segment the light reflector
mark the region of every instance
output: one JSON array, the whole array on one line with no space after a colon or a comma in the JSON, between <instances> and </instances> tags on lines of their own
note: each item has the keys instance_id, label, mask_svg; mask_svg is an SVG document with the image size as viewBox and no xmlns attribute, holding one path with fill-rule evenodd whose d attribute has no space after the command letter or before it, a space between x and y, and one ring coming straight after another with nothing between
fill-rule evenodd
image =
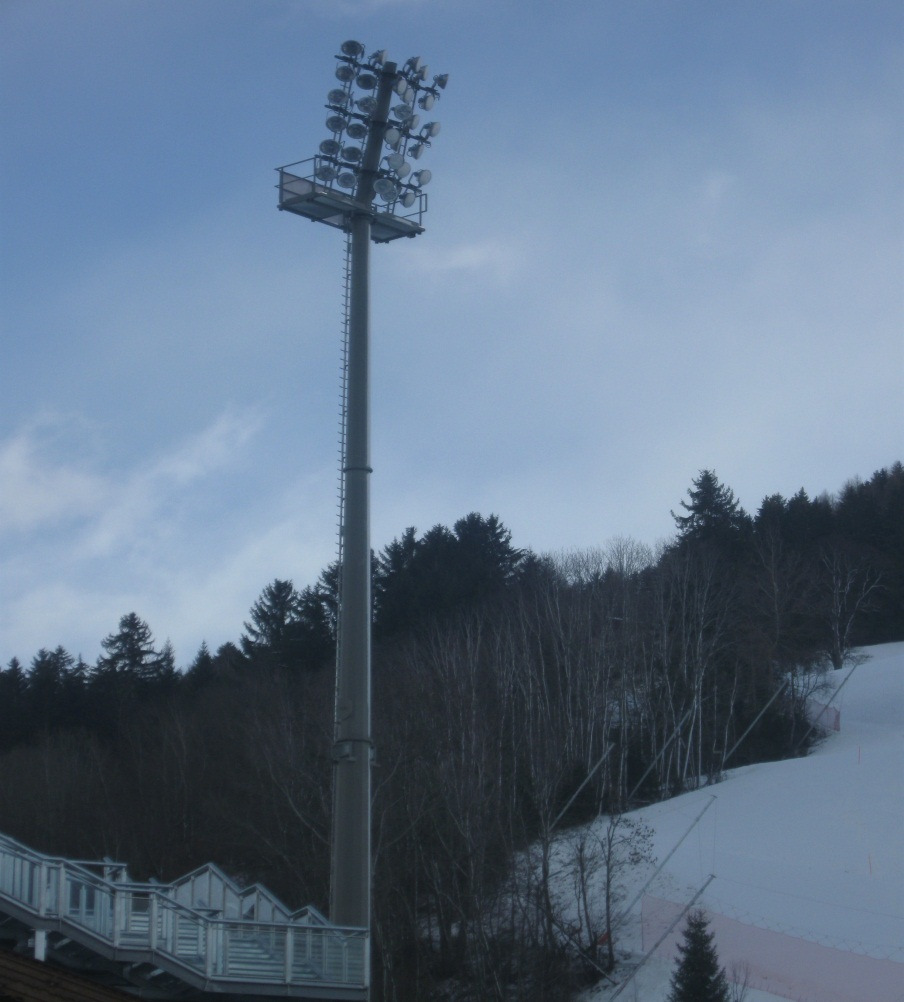
<instances>
[{"instance_id":1,"label":"light reflector","mask_svg":"<svg viewBox=\"0 0 904 1002\"><path fill-rule=\"evenodd\" d=\"M386 201L393 201L398 197L400 190L397 184L390 179L384 177L377 180L374 184L375 191Z\"/></svg>"}]
</instances>

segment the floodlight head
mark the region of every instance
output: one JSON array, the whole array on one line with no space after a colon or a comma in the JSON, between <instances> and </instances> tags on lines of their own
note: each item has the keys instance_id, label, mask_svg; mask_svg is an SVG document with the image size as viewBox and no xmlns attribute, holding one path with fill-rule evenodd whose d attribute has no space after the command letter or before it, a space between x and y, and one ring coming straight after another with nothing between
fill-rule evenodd
<instances>
[{"instance_id":1,"label":"floodlight head","mask_svg":"<svg viewBox=\"0 0 904 1002\"><path fill-rule=\"evenodd\" d=\"M365 48L363 44L354 40L348 40L341 44L341 51L347 56L354 58L362 56L365 52Z\"/></svg>"},{"instance_id":2,"label":"floodlight head","mask_svg":"<svg viewBox=\"0 0 904 1002\"><path fill-rule=\"evenodd\" d=\"M397 171L406 162L402 153L394 152L386 157L386 162L390 169Z\"/></svg>"},{"instance_id":3,"label":"floodlight head","mask_svg":"<svg viewBox=\"0 0 904 1002\"><path fill-rule=\"evenodd\" d=\"M398 198L400 191L398 184L389 178L384 177L377 179L374 183L374 190L386 201L392 201Z\"/></svg>"},{"instance_id":4,"label":"floodlight head","mask_svg":"<svg viewBox=\"0 0 904 1002\"><path fill-rule=\"evenodd\" d=\"M402 135L401 130L394 126L390 126L385 130L384 137L384 141L389 148L397 149L401 140Z\"/></svg>"},{"instance_id":5,"label":"floodlight head","mask_svg":"<svg viewBox=\"0 0 904 1002\"><path fill-rule=\"evenodd\" d=\"M342 187L352 189L356 186L357 180L357 176L351 172L345 171L338 175L337 183Z\"/></svg>"},{"instance_id":6,"label":"floodlight head","mask_svg":"<svg viewBox=\"0 0 904 1002\"><path fill-rule=\"evenodd\" d=\"M350 122L346 127L345 131L348 136L353 139L358 140L364 139L366 137L368 130L366 125L361 122Z\"/></svg>"},{"instance_id":7,"label":"floodlight head","mask_svg":"<svg viewBox=\"0 0 904 1002\"><path fill-rule=\"evenodd\" d=\"M338 156L341 150L341 145L338 141L331 139L322 141L319 145L319 149L322 154L332 157Z\"/></svg>"},{"instance_id":8,"label":"floodlight head","mask_svg":"<svg viewBox=\"0 0 904 1002\"><path fill-rule=\"evenodd\" d=\"M409 190L404 193L401 198L400 201L404 208L408 208L413 205L417 197L416 192Z\"/></svg>"},{"instance_id":9,"label":"floodlight head","mask_svg":"<svg viewBox=\"0 0 904 1002\"><path fill-rule=\"evenodd\" d=\"M341 152L341 159L347 163L354 164L359 163L363 156L363 152L361 148L356 146L344 146Z\"/></svg>"},{"instance_id":10,"label":"floodlight head","mask_svg":"<svg viewBox=\"0 0 904 1002\"><path fill-rule=\"evenodd\" d=\"M335 70L335 74L336 78L343 82L348 82L354 79L356 75L356 70L352 65L345 63L340 63Z\"/></svg>"},{"instance_id":11,"label":"floodlight head","mask_svg":"<svg viewBox=\"0 0 904 1002\"><path fill-rule=\"evenodd\" d=\"M426 65L421 65L417 72L417 77L421 80L426 82L429 72L429 67Z\"/></svg>"},{"instance_id":12,"label":"floodlight head","mask_svg":"<svg viewBox=\"0 0 904 1002\"><path fill-rule=\"evenodd\" d=\"M331 181L335 179L339 173L337 169L331 165L327 164L321 164L315 171L315 176L320 180L327 181Z\"/></svg>"},{"instance_id":13,"label":"floodlight head","mask_svg":"<svg viewBox=\"0 0 904 1002\"><path fill-rule=\"evenodd\" d=\"M436 98L430 93L424 93L418 100L418 106L424 110L430 110L435 103Z\"/></svg>"},{"instance_id":14,"label":"floodlight head","mask_svg":"<svg viewBox=\"0 0 904 1002\"><path fill-rule=\"evenodd\" d=\"M439 134L441 129L441 126L439 122L428 122L420 131L420 135L427 138L433 138Z\"/></svg>"},{"instance_id":15,"label":"floodlight head","mask_svg":"<svg viewBox=\"0 0 904 1002\"><path fill-rule=\"evenodd\" d=\"M377 105L376 99L369 95L360 99L355 102L357 108L363 113L367 115L371 115L376 111Z\"/></svg>"},{"instance_id":16,"label":"floodlight head","mask_svg":"<svg viewBox=\"0 0 904 1002\"><path fill-rule=\"evenodd\" d=\"M374 52L369 58L369 63L376 65L383 65L386 60L387 51L384 49Z\"/></svg>"},{"instance_id":17,"label":"floodlight head","mask_svg":"<svg viewBox=\"0 0 904 1002\"><path fill-rule=\"evenodd\" d=\"M357 76L356 81L358 86L365 90L372 90L376 88L379 79L373 74L369 73L362 73Z\"/></svg>"},{"instance_id":18,"label":"floodlight head","mask_svg":"<svg viewBox=\"0 0 904 1002\"><path fill-rule=\"evenodd\" d=\"M345 129L347 122L344 116L338 115L329 116L325 123L328 130L334 133L340 133Z\"/></svg>"},{"instance_id":19,"label":"floodlight head","mask_svg":"<svg viewBox=\"0 0 904 1002\"><path fill-rule=\"evenodd\" d=\"M411 57L404 63L405 68L417 73L420 69L422 62L420 57Z\"/></svg>"},{"instance_id":20,"label":"floodlight head","mask_svg":"<svg viewBox=\"0 0 904 1002\"><path fill-rule=\"evenodd\" d=\"M404 103L395 106L391 110L392 115L400 121L405 122L411 118L413 114L413 110L410 105Z\"/></svg>"},{"instance_id":21,"label":"floodlight head","mask_svg":"<svg viewBox=\"0 0 904 1002\"><path fill-rule=\"evenodd\" d=\"M412 175L412 182L418 187L423 187L428 184L432 177L432 173L428 170L424 169L424 170L419 171Z\"/></svg>"},{"instance_id":22,"label":"floodlight head","mask_svg":"<svg viewBox=\"0 0 904 1002\"><path fill-rule=\"evenodd\" d=\"M441 89L445 89L447 85L449 77L449 74L443 74L434 76L434 84Z\"/></svg>"},{"instance_id":23,"label":"floodlight head","mask_svg":"<svg viewBox=\"0 0 904 1002\"><path fill-rule=\"evenodd\" d=\"M403 77L398 76L393 86L393 90L399 95L403 95L408 87L407 83Z\"/></svg>"},{"instance_id":24,"label":"floodlight head","mask_svg":"<svg viewBox=\"0 0 904 1002\"><path fill-rule=\"evenodd\" d=\"M412 147L408 150L409 156L416 160L421 157L426 147L423 143L418 143Z\"/></svg>"},{"instance_id":25,"label":"floodlight head","mask_svg":"<svg viewBox=\"0 0 904 1002\"><path fill-rule=\"evenodd\" d=\"M328 93L327 98L330 105L345 109L349 105L350 98L346 91L340 88L333 88Z\"/></svg>"}]
</instances>

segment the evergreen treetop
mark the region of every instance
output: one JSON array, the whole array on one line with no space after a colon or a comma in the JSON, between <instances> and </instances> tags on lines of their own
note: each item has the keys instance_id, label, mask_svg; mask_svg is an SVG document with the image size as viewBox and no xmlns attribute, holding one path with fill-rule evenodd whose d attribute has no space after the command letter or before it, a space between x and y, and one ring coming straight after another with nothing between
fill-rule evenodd
<instances>
[{"instance_id":1,"label":"evergreen treetop","mask_svg":"<svg viewBox=\"0 0 904 1002\"><path fill-rule=\"evenodd\" d=\"M748 517L740 506L731 489L719 481L714 471L704 468L692 482L692 487L688 489L689 502L681 501L681 507L689 513L685 515L672 514L682 539L691 539L698 541L729 536L740 531L748 521Z\"/></svg>"},{"instance_id":2,"label":"evergreen treetop","mask_svg":"<svg viewBox=\"0 0 904 1002\"><path fill-rule=\"evenodd\" d=\"M678 946L679 958L671 980L671 989L666 1002L730 1002L729 986L724 970L719 965L712 932L708 928L705 914L701 909L689 913L684 932L684 941Z\"/></svg>"}]
</instances>

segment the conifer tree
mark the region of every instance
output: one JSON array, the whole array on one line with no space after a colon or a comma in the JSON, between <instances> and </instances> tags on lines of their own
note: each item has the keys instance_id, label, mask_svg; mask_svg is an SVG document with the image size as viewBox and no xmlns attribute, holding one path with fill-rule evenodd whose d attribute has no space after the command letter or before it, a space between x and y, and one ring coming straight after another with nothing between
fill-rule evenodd
<instances>
[{"instance_id":1,"label":"conifer tree","mask_svg":"<svg viewBox=\"0 0 904 1002\"><path fill-rule=\"evenodd\" d=\"M250 621L244 624L245 632L241 638L241 649L245 656L258 667L273 667L288 668L296 665L299 652L298 627L300 616L300 598L291 581L275 579L263 592L250 611Z\"/></svg>"},{"instance_id":2,"label":"conifer tree","mask_svg":"<svg viewBox=\"0 0 904 1002\"><path fill-rule=\"evenodd\" d=\"M689 914L684 933L684 942L678 946L680 958L671 980L671 990L666 1002L730 1002L729 985L723 968L719 967L718 958L713 941L713 934L709 931L705 915L700 909Z\"/></svg>"},{"instance_id":3,"label":"conifer tree","mask_svg":"<svg viewBox=\"0 0 904 1002\"><path fill-rule=\"evenodd\" d=\"M725 542L741 533L747 526L749 518L740 506L732 490L719 481L714 471L703 469L693 481L693 487L688 489L689 502L679 502L688 514L684 516L671 512L682 539L697 542L708 540Z\"/></svg>"},{"instance_id":4,"label":"conifer tree","mask_svg":"<svg viewBox=\"0 0 904 1002\"><path fill-rule=\"evenodd\" d=\"M157 651L150 626L133 612L121 617L118 631L107 636L100 642L106 654L97 660L95 675L128 677L145 681L158 681L174 672L174 657L172 649L168 642L161 651Z\"/></svg>"}]
</instances>

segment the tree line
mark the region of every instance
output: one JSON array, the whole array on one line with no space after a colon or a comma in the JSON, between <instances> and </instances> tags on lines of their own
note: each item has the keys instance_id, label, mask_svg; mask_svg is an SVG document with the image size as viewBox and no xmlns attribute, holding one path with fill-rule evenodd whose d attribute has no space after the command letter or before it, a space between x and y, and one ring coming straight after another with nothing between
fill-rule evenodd
<instances>
[{"instance_id":1,"label":"tree line","mask_svg":"<svg viewBox=\"0 0 904 1002\"><path fill-rule=\"evenodd\" d=\"M378 999L452 998L466 999L563 998L584 978L601 976L615 961L617 877L624 864L643 857L643 835L620 816L627 808L717 780L728 766L804 753L812 739L805 706L819 671L841 668L857 645L904 639L904 469L898 463L863 482L851 481L834 498L772 495L750 517L712 470L701 471L674 513L676 536L657 550L622 538L598 549L544 556L516 548L499 517L473 514L420 535L411 527L374 556L374 950ZM241 880L260 880L291 904L327 906L330 770L338 570L334 564L302 590L280 579L264 587L238 640L211 653L204 644L184 670L135 612L124 615L93 666L57 647L40 650L26 668L14 659L0 674L0 829L46 851L82 857L123 859L137 876L166 880L212 859ZM567 835L576 823L603 813L612 819L596 843ZM561 902L552 873L566 852L577 908ZM606 901L594 904L588 888L602 874Z\"/></svg>"}]
</instances>

